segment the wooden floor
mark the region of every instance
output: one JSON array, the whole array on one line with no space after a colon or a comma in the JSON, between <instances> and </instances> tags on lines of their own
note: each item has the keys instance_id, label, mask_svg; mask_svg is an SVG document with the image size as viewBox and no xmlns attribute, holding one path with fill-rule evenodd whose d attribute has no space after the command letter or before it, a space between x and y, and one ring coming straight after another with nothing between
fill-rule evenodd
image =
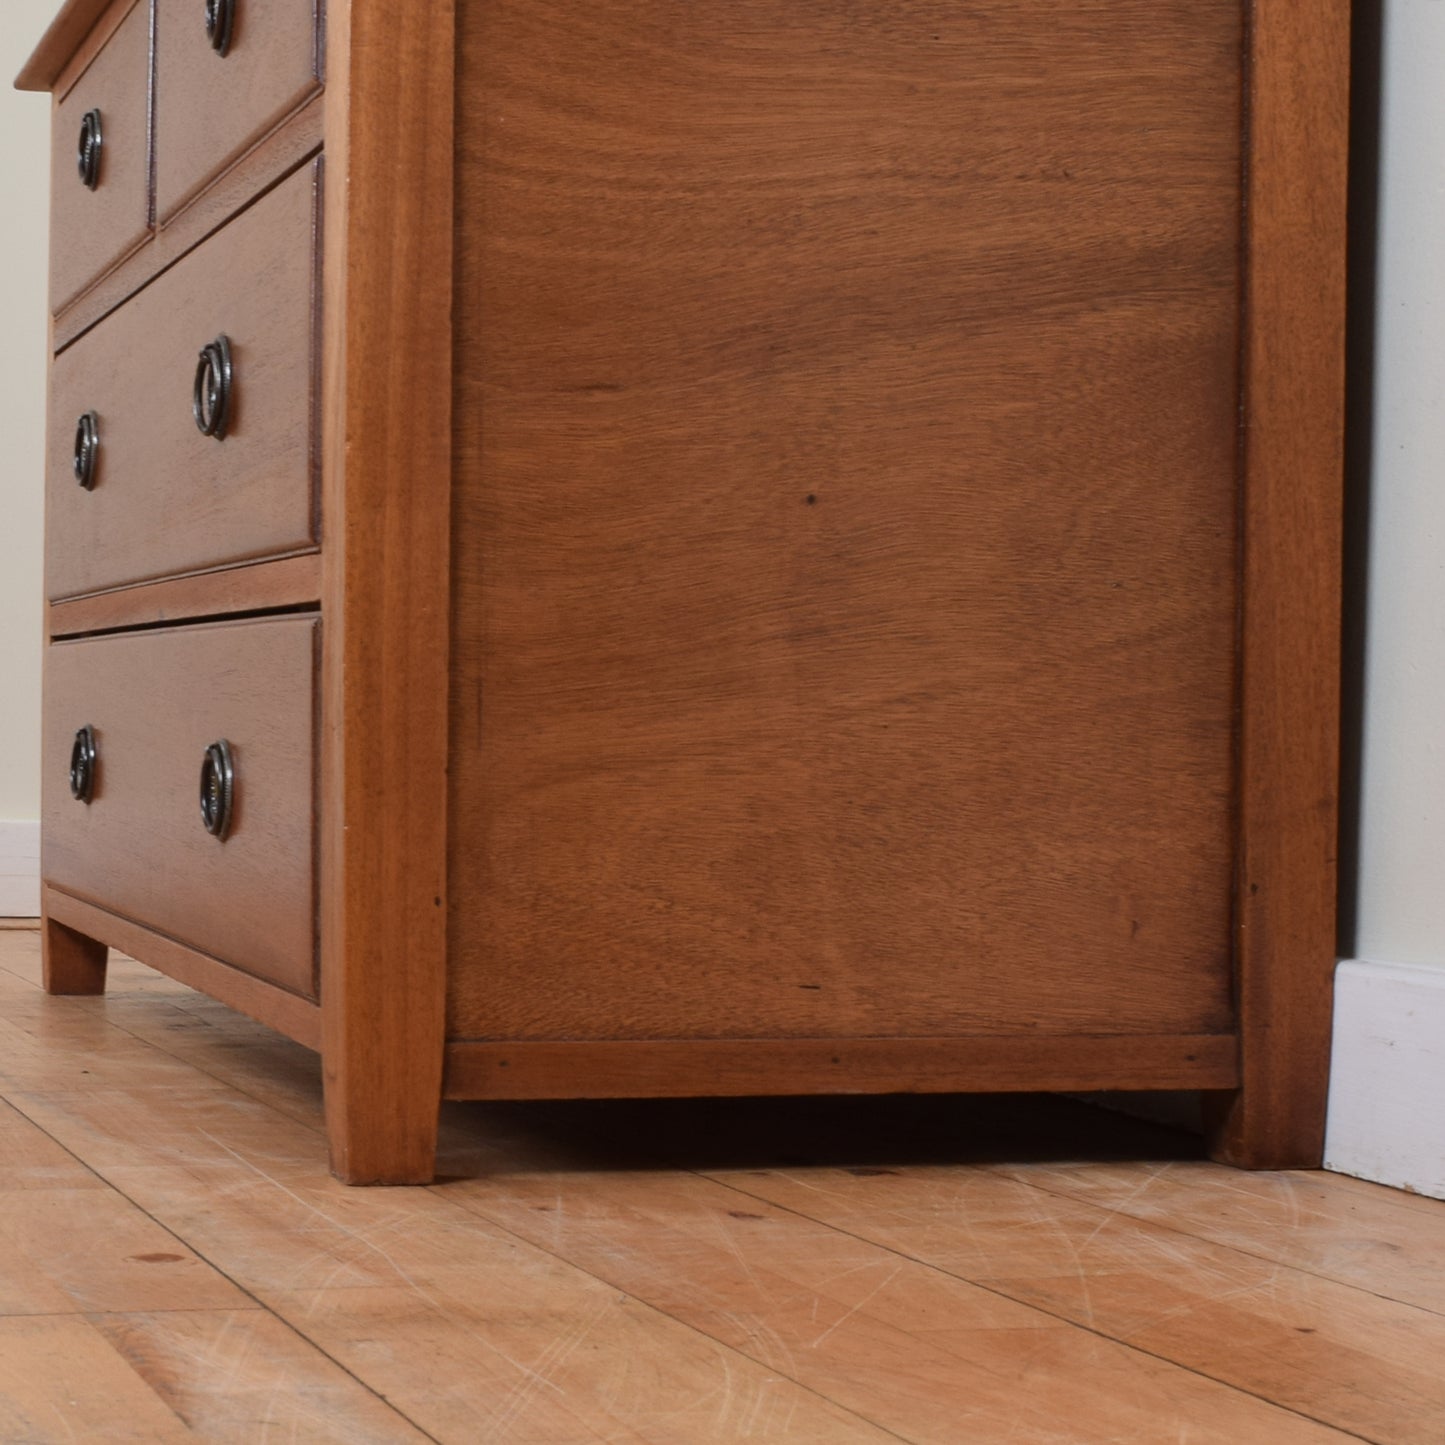
<instances>
[{"instance_id":1,"label":"wooden floor","mask_svg":"<svg viewBox=\"0 0 1445 1445\"><path fill-rule=\"evenodd\" d=\"M315 1056L130 962L118 961L107 999L45 999L39 988L38 936L10 929L0 944L0 1442L460 1442L943 1442L948 1445L1108 1442L1445 1442L1445 1205L1322 1173L1246 1175L1201 1162L1190 1139L1063 1100L885 1100L448 1107L442 1182L426 1190L347 1190L326 1176Z\"/></svg>"}]
</instances>

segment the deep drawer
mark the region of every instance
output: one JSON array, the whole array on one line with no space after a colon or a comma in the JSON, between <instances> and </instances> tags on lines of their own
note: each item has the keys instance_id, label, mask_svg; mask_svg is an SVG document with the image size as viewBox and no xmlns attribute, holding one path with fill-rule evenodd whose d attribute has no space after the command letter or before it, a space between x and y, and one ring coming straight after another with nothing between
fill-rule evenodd
<instances>
[{"instance_id":1,"label":"deep drawer","mask_svg":"<svg viewBox=\"0 0 1445 1445\"><path fill-rule=\"evenodd\" d=\"M318 0L219 0L211 6L196 0L160 0L157 9L157 60L156 163L157 211L162 223L319 87L320 61Z\"/></svg>"},{"instance_id":2,"label":"deep drawer","mask_svg":"<svg viewBox=\"0 0 1445 1445\"><path fill-rule=\"evenodd\" d=\"M47 512L47 592L52 599L298 550L314 544L318 455L315 397L319 348L316 245L319 171L315 164L303 168L54 359L51 377ZM215 361L203 369L201 352L224 337L230 352L229 414L219 437L202 433L195 404L197 380L215 376ZM83 444L88 427L94 431L93 453ZM214 421L214 405L201 414Z\"/></svg>"},{"instance_id":3,"label":"deep drawer","mask_svg":"<svg viewBox=\"0 0 1445 1445\"><path fill-rule=\"evenodd\" d=\"M228 623L59 643L48 648L45 683L43 870L49 883L303 995L314 996L316 891L313 827L316 767L315 684L319 622L308 617ZM233 777L231 817L223 838L208 832L198 797L208 748L223 741L229 746ZM76 753L78 731L89 728L95 755L89 774Z\"/></svg>"},{"instance_id":4,"label":"deep drawer","mask_svg":"<svg viewBox=\"0 0 1445 1445\"><path fill-rule=\"evenodd\" d=\"M59 311L90 283L133 250L149 235L149 117L150 91L149 4L137 3L77 81L56 105L52 125L50 298L52 310ZM79 164L80 153L88 147L92 160L86 169Z\"/></svg>"}]
</instances>

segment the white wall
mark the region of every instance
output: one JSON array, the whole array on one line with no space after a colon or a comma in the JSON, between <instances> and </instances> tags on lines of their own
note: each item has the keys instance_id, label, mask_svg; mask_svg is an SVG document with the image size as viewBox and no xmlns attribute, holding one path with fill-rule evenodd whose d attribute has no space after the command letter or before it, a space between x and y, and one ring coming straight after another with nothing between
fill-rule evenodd
<instances>
[{"instance_id":1,"label":"white wall","mask_svg":"<svg viewBox=\"0 0 1445 1445\"><path fill-rule=\"evenodd\" d=\"M57 8L56 0L6 0L0 32L0 195L8 198L0 234L0 314L4 344L0 346L0 820L39 818L39 675L41 648L41 534L45 400L47 225L49 100L47 96L17 92L8 86Z\"/></svg>"},{"instance_id":2,"label":"white wall","mask_svg":"<svg viewBox=\"0 0 1445 1445\"><path fill-rule=\"evenodd\" d=\"M1445 6L1437 0L1383 0L1373 393L1358 847L1352 959L1339 972L1328 1156L1330 1167L1445 1197L1445 258Z\"/></svg>"},{"instance_id":3,"label":"white wall","mask_svg":"<svg viewBox=\"0 0 1445 1445\"><path fill-rule=\"evenodd\" d=\"M0 194L6 201L0 229L0 483L0 913L34 913L38 896L33 881L39 802L39 696L42 616L40 609L46 330L48 147L49 100L47 96L14 92L8 85L59 6L56 0L5 0L0 26Z\"/></svg>"}]
</instances>

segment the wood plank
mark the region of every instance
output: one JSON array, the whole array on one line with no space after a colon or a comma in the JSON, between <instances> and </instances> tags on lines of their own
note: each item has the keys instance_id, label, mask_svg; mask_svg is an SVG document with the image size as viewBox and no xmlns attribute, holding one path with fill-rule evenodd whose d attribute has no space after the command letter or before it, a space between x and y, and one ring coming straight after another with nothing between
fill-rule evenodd
<instances>
[{"instance_id":1,"label":"wood plank","mask_svg":"<svg viewBox=\"0 0 1445 1445\"><path fill-rule=\"evenodd\" d=\"M240 1096L176 1091L124 1097L101 1089L38 1095L25 1101L49 1129L79 1147L105 1178L203 1253L292 1326L435 1437L451 1440L584 1441L598 1438L678 1442L781 1438L803 1442L880 1442L894 1437L765 1368L480 1220L434 1191L364 1191L340 1186L319 1169L322 1137Z\"/></svg>"},{"instance_id":2,"label":"wood plank","mask_svg":"<svg viewBox=\"0 0 1445 1445\"><path fill-rule=\"evenodd\" d=\"M1445 1203L1314 1171L1258 1174L1220 1173L1198 1163L1173 1162L1142 1172L1104 1165L1081 1169L1058 1163L1015 1169L1016 1176L1051 1192L1064 1193L1104 1209L1166 1225L1172 1230L1445 1315Z\"/></svg>"},{"instance_id":3,"label":"wood plank","mask_svg":"<svg viewBox=\"0 0 1445 1445\"><path fill-rule=\"evenodd\" d=\"M73 1188L7 1190L0 1200L0 1231L5 1247L0 1253L0 1316L163 1309L235 1309L250 1303L239 1288L174 1235L113 1189Z\"/></svg>"},{"instance_id":4,"label":"wood plank","mask_svg":"<svg viewBox=\"0 0 1445 1445\"><path fill-rule=\"evenodd\" d=\"M448 632L451 483L452 148L455 16L452 0L417 7L402 0L354 0L331 13L327 30L325 275L324 608L327 624L322 666L323 766L319 841L322 875L321 961L328 1124L334 1171L351 1182L426 1182L432 1178L445 1035Z\"/></svg>"},{"instance_id":5,"label":"wood plank","mask_svg":"<svg viewBox=\"0 0 1445 1445\"><path fill-rule=\"evenodd\" d=\"M47 1336L51 1365L20 1350L31 1375L9 1390L10 1335L0 1340L0 1436L21 1403L67 1395L87 1437L123 1439L133 1417L158 1440L157 1400L207 1439L254 1439L257 1420L308 1438L412 1438L340 1383L351 1375L435 1439L689 1441L955 1439L1122 1440L1378 1440L1384 1445L1433 1445L1445 1388L1437 1369L1445 1312L1422 1303L1440 1277L1445 1206L1324 1175L1248 1176L1197 1161L1160 1165L1200 1146L1161 1128L1059 1099L940 1097L448 1106L440 1186L424 1190L352 1191L326 1177L315 1074L281 1112L249 1095L238 1059L228 1087L210 1068L225 1040L167 1043L168 1025L189 999L211 1032L247 1040L253 1027L120 956L112 967L118 998L58 1000L40 994L37 934L0 935L0 1087L26 1111L17 1137L0 1107L0 1145L41 1188L0 1188L0 1275L22 1307L92 1308L87 1326L112 1344L117 1359L92 1358L93 1343ZM190 1260L198 1256L263 1303L209 1304ZM154 1397L106 1428L93 1394L130 1400L118 1359ZM78 1187L40 1138L82 1159L93 1183ZM1413 1273L1423 1298L1416 1308L1380 1296ZM35 1425L31 1415L10 1432L20 1439L70 1439ZM323 1400L354 1433L331 1435L315 1415ZM127 1030L148 1007L155 1047ZM1334 1282L1341 1266L1357 1271L1354 1288ZM151 1248L153 1229L182 1245Z\"/></svg>"},{"instance_id":6,"label":"wood plank","mask_svg":"<svg viewBox=\"0 0 1445 1445\"><path fill-rule=\"evenodd\" d=\"M105 1188L103 1182L80 1161L28 1120L6 1101L0 1099L0 1159L4 1159L4 1167L0 1171L0 1193L27 1189L48 1190Z\"/></svg>"},{"instance_id":7,"label":"wood plank","mask_svg":"<svg viewBox=\"0 0 1445 1445\"><path fill-rule=\"evenodd\" d=\"M1244 1088L1220 1105L1214 1131L1216 1157L1253 1168L1313 1167L1322 1160L1331 1032L1336 890L1346 228L1350 30L1350 1L1261 0L1251 8L1244 372L1242 661L1236 952Z\"/></svg>"},{"instance_id":8,"label":"wood plank","mask_svg":"<svg viewBox=\"0 0 1445 1445\"><path fill-rule=\"evenodd\" d=\"M1432 1445L1445 1409L1445 1383L1437 1367L1445 1342L1445 1317L1283 1266L1279 1251L1257 1259L1178 1233L1165 1211L1151 1224L1120 1210L1034 1190L1028 1180L1044 1173L923 1167L906 1170L779 1169L720 1174L716 1177L766 1205L803 1212L824 1224L955 1278L972 1280L1001 1294L1342 1430L1376 1439ZM1144 1195L1157 1165L1091 1165L1084 1174L1110 1173ZM1227 1177L1215 1169L1210 1175L1227 1189Z\"/></svg>"},{"instance_id":9,"label":"wood plank","mask_svg":"<svg viewBox=\"0 0 1445 1445\"><path fill-rule=\"evenodd\" d=\"M312 1049L319 1049L321 1040L320 1010L314 1003L274 986L124 918L48 887L44 895L48 914L89 937L102 938L192 988L197 988Z\"/></svg>"},{"instance_id":10,"label":"wood plank","mask_svg":"<svg viewBox=\"0 0 1445 1445\"><path fill-rule=\"evenodd\" d=\"M0 1437L33 1445L59 1445L63 1442L105 1440L110 1445L181 1445L194 1439L181 1420L169 1409L86 1321L74 1315L34 1319L0 1319Z\"/></svg>"},{"instance_id":11,"label":"wood plank","mask_svg":"<svg viewBox=\"0 0 1445 1445\"><path fill-rule=\"evenodd\" d=\"M504 0L460 8L459 74L472 121L458 129L458 195L451 1035L545 1039L1223 1033L1234 1027L1230 972L1236 631L1241 5L1230 0L1167 8L1142 0L1072 8L1005 0L868 6L750 0L725 5Z\"/></svg>"},{"instance_id":12,"label":"wood plank","mask_svg":"<svg viewBox=\"0 0 1445 1445\"><path fill-rule=\"evenodd\" d=\"M184 623L219 616L316 606L320 597L320 559L315 552L275 561L186 576L47 605L47 633L50 638L76 636L131 627Z\"/></svg>"},{"instance_id":13,"label":"wood plank","mask_svg":"<svg viewBox=\"0 0 1445 1445\"><path fill-rule=\"evenodd\" d=\"M286 1440L344 1445L402 1445L430 1438L290 1327L260 1307L243 1310L111 1314L90 1319L93 1328L197 1438L220 1445L254 1445L255 1441Z\"/></svg>"},{"instance_id":14,"label":"wood plank","mask_svg":"<svg viewBox=\"0 0 1445 1445\"><path fill-rule=\"evenodd\" d=\"M747 1177L734 1189L710 1180L651 1171L580 1173L518 1171L493 1154L478 1176L448 1186L448 1192L487 1218L910 1440L1054 1439L1059 1421L1067 1417L1070 1442L1188 1438L1228 1440L1341 1437L1234 1390L1242 1382L1181 1371L1147 1337L1131 1350L1102 1306L1078 1331L1009 1297L1009 1282L982 1287L871 1241L853 1219L835 1228L808 1218L810 1192L820 1191L824 1209L835 1203L832 1171L797 1171L788 1209L759 1202L771 1182ZM995 1210L971 1172L948 1171L966 1199L938 1224L973 1240L974 1218L967 1201L979 1196L979 1229L989 1242L1000 1232L1079 1255L1080 1271L1088 1269L1088 1234L1070 1214L1097 1226L1096 1214L1016 1189L1011 1214ZM1403 1319L1384 1344L1409 1342L1416 1387L1427 1381L1445 1398L1445 1386L1429 1379L1435 1341L1445 1340L1445 1322L1426 1319L1435 1329L1420 1340ZM913 1193L914 1175L887 1178L886 1217L921 1218L930 1200L927 1171ZM1267 1289L1268 1269L1242 1260L1253 1283ZM1044 1381L1068 1378L1067 1405ZM1290 1401L1299 1414L1318 1417L1312 1401Z\"/></svg>"},{"instance_id":15,"label":"wood plank","mask_svg":"<svg viewBox=\"0 0 1445 1445\"><path fill-rule=\"evenodd\" d=\"M1238 1080L1237 1043L1232 1035L1163 1038L1122 1034L1095 1038L1034 1036L1020 1038L992 1036L965 1038L630 1041L600 1042L448 1042L444 1093L447 1098L620 1098L680 1095L931 1092L1223 1088Z\"/></svg>"},{"instance_id":16,"label":"wood plank","mask_svg":"<svg viewBox=\"0 0 1445 1445\"><path fill-rule=\"evenodd\" d=\"M898 1436L708 1338L642 1308L595 1281L564 1298L542 1284L531 1298L515 1295L507 1285L494 1293L489 1277L429 1281L423 1289L376 1288L264 1294L268 1306L299 1321L328 1352L354 1369L366 1369L382 1391L435 1438L448 1441L580 1442L601 1439L665 1445L726 1445L742 1439L785 1440L803 1445L879 1445ZM394 1352L383 1358L373 1343L378 1337L397 1342Z\"/></svg>"}]
</instances>

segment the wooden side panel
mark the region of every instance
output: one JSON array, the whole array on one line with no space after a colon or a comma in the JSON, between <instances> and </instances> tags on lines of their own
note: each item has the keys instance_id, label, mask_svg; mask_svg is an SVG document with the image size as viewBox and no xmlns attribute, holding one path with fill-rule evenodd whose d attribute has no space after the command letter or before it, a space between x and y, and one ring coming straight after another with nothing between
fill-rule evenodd
<instances>
[{"instance_id":1,"label":"wooden side panel","mask_svg":"<svg viewBox=\"0 0 1445 1445\"><path fill-rule=\"evenodd\" d=\"M319 168L314 164L299 171L57 357L52 369L47 474L47 592L52 599L307 547L316 541L316 244ZM199 350L224 333L232 345L234 383L231 421L221 441L200 433L191 410ZM72 470L77 419L90 410L97 414L100 444L92 490L78 486Z\"/></svg>"},{"instance_id":2,"label":"wooden side panel","mask_svg":"<svg viewBox=\"0 0 1445 1445\"><path fill-rule=\"evenodd\" d=\"M1322 1157L1329 1062L1335 949L1346 222L1350 26L1348 0L1306 6L1293 0L1256 0L1251 43L1247 333L1245 350L1244 617L1238 956L1244 1088L1222 1107L1215 1135L1215 1152L1230 1162L1267 1169L1318 1165Z\"/></svg>"},{"instance_id":3,"label":"wooden side panel","mask_svg":"<svg viewBox=\"0 0 1445 1445\"><path fill-rule=\"evenodd\" d=\"M206 7L195 0L158 0L156 19L156 207L161 225L207 181L220 173L318 87L320 64L317 0L241 0L235 4L230 44L225 56L214 50L205 27Z\"/></svg>"},{"instance_id":4,"label":"wooden side panel","mask_svg":"<svg viewBox=\"0 0 1445 1445\"><path fill-rule=\"evenodd\" d=\"M150 232L150 44L149 3L137 4L67 95L56 104L53 117L51 168L51 244L50 297L52 310L58 310L89 283L141 243ZM98 180L93 190L84 185L77 171L77 147L83 117L93 109L101 113L101 147Z\"/></svg>"},{"instance_id":5,"label":"wooden side panel","mask_svg":"<svg viewBox=\"0 0 1445 1445\"><path fill-rule=\"evenodd\" d=\"M453 10L451 1L355 0L331 7L328 22L325 413L326 421L323 710L325 737L322 801L324 1072L332 1168L349 1182L428 1182L433 1174L444 1039L446 936L447 599L449 579Z\"/></svg>"},{"instance_id":6,"label":"wooden side panel","mask_svg":"<svg viewBox=\"0 0 1445 1445\"><path fill-rule=\"evenodd\" d=\"M1228 1032L1230 985L1242 32L1237 0L1188 5L858 4L501 0L461 9L460 243L457 290L451 1036L527 1040Z\"/></svg>"},{"instance_id":7,"label":"wooden side panel","mask_svg":"<svg viewBox=\"0 0 1445 1445\"><path fill-rule=\"evenodd\" d=\"M43 874L47 883L160 931L305 996L315 996L316 897L312 815L315 771L315 653L318 624L310 617L125 634L53 645L47 650L43 742ZM197 783L208 746L221 738L230 742L235 758L235 808L231 830L223 841L207 834L200 815ZM74 800L68 785L72 743L82 725L93 728L98 762L90 803Z\"/></svg>"}]
</instances>

